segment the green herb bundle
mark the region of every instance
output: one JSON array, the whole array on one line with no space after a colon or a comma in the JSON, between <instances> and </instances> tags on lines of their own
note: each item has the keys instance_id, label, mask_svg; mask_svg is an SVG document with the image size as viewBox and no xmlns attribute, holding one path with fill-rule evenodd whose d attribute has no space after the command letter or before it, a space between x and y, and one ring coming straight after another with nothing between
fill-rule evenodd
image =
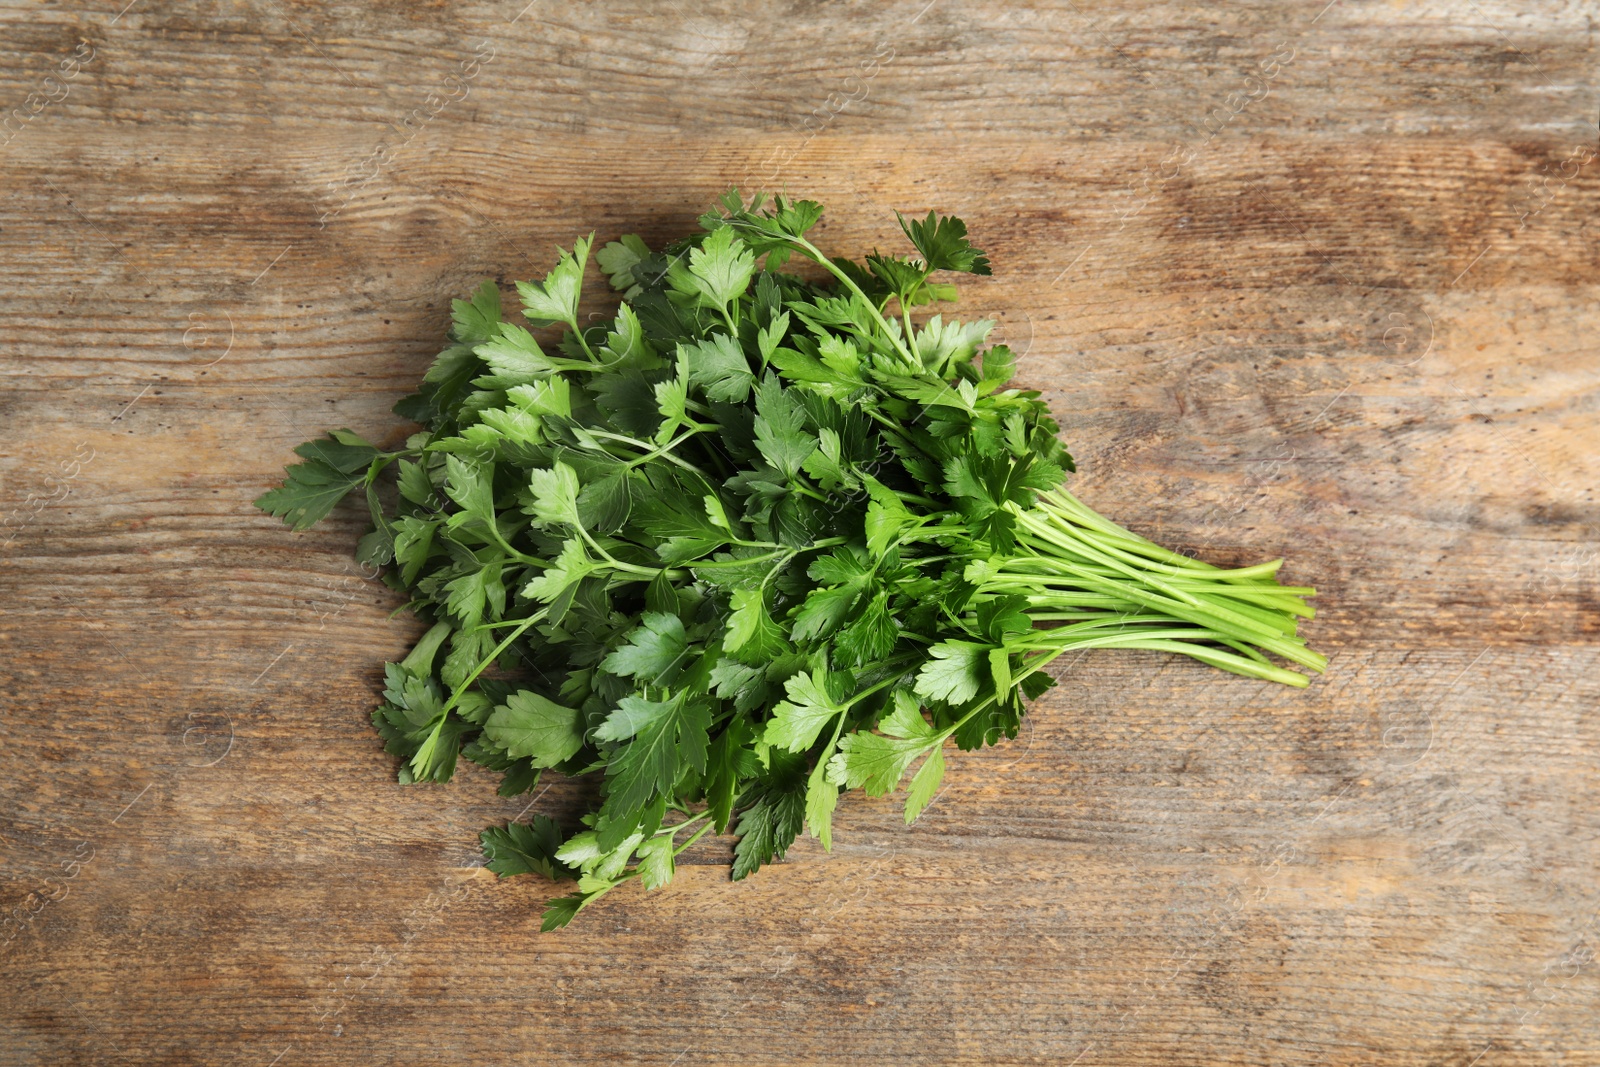
<instances>
[{"instance_id":1,"label":"green herb bundle","mask_svg":"<svg viewBox=\"0 0 1600 1067\"><path fill-rule=\"evenodd\" d=\"M886 795L917 765L904 797L908 822L929 803L943 776L946 740L966 750L1015 736L1027 703L1054 683L1044 668L1069 649L1136 648L1180 653L1236 673L1303 687L1308 679L1268 656L1320 671L1326 663L1295 633L1312 589L1278 585L1278 561L1226 571L1165 549L1098 516L1062 486L1073 464L1038 393L1011 388L1013 353L984 343L993 323L912 315L915 308L956 298L948 275L991 273L957 217L900 220L915 254L831 259L807 237L823 210L811 200L742 201L731 192L693 234L657 252L629 235L594 256L622 300L611 320L587 326L578 309L593 239L579 240L542 281L517 283L525 326L506 318L492 282L455 307L450 342L397 413L424 426L401 451L383 452L346 430L300 447L286 483L257 504L304 530L353 490L364 490L374 525L358 549L432 626L388 678L374 721L406 782L450 779L459 757L504 773L503 794L529 792L543 770L601 776L598 805L567 832L543 815L481 835L491 869L577 880L576 891L551 901L543 928L563 926L586 904L634 876L650 889L671 879L676 857L703 834L735 828L734 879L780 858L805 827L827 848L841 789Z\"/></svg>"}]
</instances>

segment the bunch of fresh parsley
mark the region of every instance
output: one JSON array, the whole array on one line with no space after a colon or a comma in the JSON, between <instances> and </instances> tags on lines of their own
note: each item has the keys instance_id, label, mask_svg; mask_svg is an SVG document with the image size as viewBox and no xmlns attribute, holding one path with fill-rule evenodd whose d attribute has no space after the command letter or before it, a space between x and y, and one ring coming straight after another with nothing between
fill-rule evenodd
<instances>
[{"instance_id":1,"label":"bunch of fresh parsley","mask_svg":"<svg viewBox=\"0 0 1600 1067\"><path fill-rule=\"evenodd\" d=\"M594 257L623 300L610 321L589 326L578 310L593 239L579 240L542 281L517 283L525 326L506 319L494 284L455 304L450 342L396 412L424 426L401 451L383 452L346 430L296 449L303 460L258 505L304 530L353 490L365 491L374 526L358 548L432 625L402 662L387 665L385 699L373 717L406 782L448 780L460 757L505 774L502 794L527 793L545 770L602 777L599 804L569 833L543 815L481 835L491 869L577 879L576 891L551 901L543 927L565 926L582 907L631 877L655 888L673 877L675 858L706 832L736 829L735 880L781 857L805 826L827 849L841 789L886 795L921 761L904 795L908 822L928 804L943 776L946 739L966 750L1015 735L1026 704L1054 683L1043 668L1068 649L1137 648L1177 652L1240 674L1303 686L1306 676L1269 662L1268 653L1318 671L1326 664L1295 633L1311 589L1279 586L1276 562L1226 571L1162 548L1098 516L1062 487L1073 466L1039 393L1009 388L1014 356L1004 345L984 346L992 321L913 320L913 308L956 298L941 273L991 273L959 218L900 219L915 254L832 260L807 238L823 209L811 200L743 201L731 192L693 234L657 252L628 235ZM807 275L784 271L791 258L806 261Z\"/></svg>"}]
</instances>

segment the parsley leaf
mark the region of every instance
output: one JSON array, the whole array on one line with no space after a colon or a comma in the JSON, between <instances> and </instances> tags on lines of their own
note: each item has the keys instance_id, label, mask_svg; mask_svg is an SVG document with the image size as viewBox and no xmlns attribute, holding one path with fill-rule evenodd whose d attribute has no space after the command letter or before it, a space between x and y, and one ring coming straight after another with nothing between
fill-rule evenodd
<instances>
[{"instance_id":1,"label":"parsley leaf","mask_svg":"<svg viewBox=\"0 0 1600 1067\"><path fill-rule=\"evenodd\" d=\"M502 828L491 828L482 832L480 837L488 868L503 877L529 873L536 873L554 881L574 877L576 872L554 856L562 841L561 831L553 820L543 814L534 816L530 824L511 823Z\"/></svg>"},{"instance_id":2,"label":"parsley leaf","mask_svg":"<svg viewBox=\"0 0 1600 1067\"><path fill-rule=\"evenodd\" d=\"M778 703L773 709L773 717L767 724L763 739L770 746L784 748L794 753L811 749L821 731L843 712L827 694L825 681L819 671L808 674L797 674L788 679L785 686L789 699Z\"/></svg>"},{"instance_id":3,"label":"parsley leaf","mask_svg":"<svg viewBox=\"0 0 1600 1067\"><path fill-rule=\"evenodd\" d=\"M617 708L596 733L598 741L624 740L608 764L608 795L618 809L631 812L670 790L686 766L703 773L705 769L710 719L708 706L701 700L688 699L682 692L665 701L651 701L639 696L623 697Z\"/></svg>"},{"instance_id":4,"label":"parsley leaf","mask_svg":"<svg viewBox=\"0 0 1600 1067\"><path fill-rule=\"evenodd\" d=\"M517 288L522 300L525 315L537 328L561 322L577 330L578 306L583 274L593 239L592 235L576 241L571 252L559 251L558 263L541 282L517 282Z\"/></svg>"},{"instance_id":5,"label":"parsley leaf","mask_svg":"<svg viewBox=\"0 0 1600 1067\"><path fill-rule=\"evenodd\" d=\"M524 690L512 694L494 710L484 725L484 733L503 748L512 757L531 757L533 767L553 767L570 759L583 748L584 719L579 709L564 707L530 691Z\"/></svg>"},{"instance_id":6,"label":"parsley leaf","mask_svg":"<svg viewBox=\"0 0 1600 1067\"><path fill-rule=\"evenodd\" d=\"M706 341L679 345L678 352L688 368L688 381L700 388L710 400L741 403L749 396L755 380L743 351L730 335L719 332Z\"/></svg>"},{"instance_id":7,"label":"parsley leaf","mask_svg":"<svg viewBox=\"0 0 1600 1067\"><path fill-rule=\"evenodd\" d=\"M754 274L754 255L744 247L731 226L720 226L710 232L697 248L690 250L688 270L695 280L696 287L715 307L724 308L736 298L744 295Z\"/></svg>"},{"instance_id":8,"label":"parsley leaf","mask_svg":"<svg viewBox=\"0 0 1600 1067\"><path fill-rule=\"evenodd\" d=\"M764 865L781 860L803 828L805 813L805 779L796 774L800 765L791 758L774 760L777 770L775 775L758 787L752 800L740 816L737 829L739 840L735 848L732 880L741 880Z\"/></svg>"},{"instance_id":9,"label":"parsley leaf","mask_svg":"<svg viewBox=\"0 0 1600 1067\"><path fill-rule=\"evenodd\" d=\"M355 488L364 484L368 468L380 455L378 450L346 430L329 435L327 440L306 442L293 450L305 461L286 468L288 478L284 485L269 491L256 500L256 506L289 524L292 529L305 530L327 516L336 504Z\"/></svg>"},{"instance_id":10,"label":"parsley leaf","mask_svg":"<svg viewBox=\"0 0 1600 1067\"><path fill-rule=\"evenodd\" d=\"M949 270L980 275L990 275L991 269L987 257L971 245L966 236L966 226L962 219L951 216L938 216L931 209L926 218L920 221L897 214L902 228L923 258L928 268L935 270Z\"/></svg>"},{"instance_id":11,"label":"parsley leaf","mask_svg":"<svg viewBox=\"0 0 1600 1067\"><path fill-rule=\"evenodd\" d=\"M638 677L641 681L660 682L681 663L687 653L688 641L682 621L676 616L658 612L647 612L641 616L641 625L630 633L626 643L608 655L601 665L603 669L618 675Z\"/></svg>"},{"instance_id":12,"label":"parsley leaf","mask_svg":"<svg viewBox=\"0 0 1600 1067\"><path fill-rule=\"evenodd\" d=\"M452 300L452 313L455 339L469 344L488 340L495 336L496 328L501 320L501 300L499 291L493 281L485 280L470 301Z\"/></svg>"},{"instance_id":13,"label":"parsley leaf","mask_svg":"<svg viewBox=\"0 0 1600 1067\"><path fill-rule=\"evenodd\" d=\"M793 478L817 446L818 438L805 429L806 421L803 407L797 398L783 390L777 378L770 375L758 387L756 398L755 439L763 458L787 478Z\"/></svg>"}]
</instances>

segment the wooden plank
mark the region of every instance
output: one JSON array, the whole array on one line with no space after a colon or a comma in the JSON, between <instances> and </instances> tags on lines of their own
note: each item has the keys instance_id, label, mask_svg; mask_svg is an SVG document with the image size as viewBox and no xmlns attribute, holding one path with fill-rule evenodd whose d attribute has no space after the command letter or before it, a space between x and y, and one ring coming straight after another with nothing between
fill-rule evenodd
<instances>
[{"instance_id":1,"label":"wooden plank","mask_svg":"<svg viewBox=\"0 0 1600 1067\"><path fill-rule=\"evenodd\" d=\"M1513 1064L1594 1061L1600 827L1595 490L1600 461L1594 50L1587 5L1128 4L530 5L323 8L274 1L205 7L0 11L0 348L0 738L13 757L0 781L1 1048L5 1062L332 1064L379 1062ZM1320 589L1310 636L1333 662L1306 692L1289 692L1151 654L1097 653L1066 664L1014 743L952 757L944 792L911 828L893 800L846 799L832 855L803 839L786 863L731 885L728 841L703 841L667 890L616 893L558 936L536 934L546 883L498 880L475 864L476 831L528 808L472 768L446 787L400 787L367 721L382 669L418 630L349 560L358 510L296 536L249 507L301 441L337 424L398 441L390 408L436 352L449 301L478 282L535 276L575 234L675 236L725 187L777 182L830 204L822 239L843 254L897 242L891 209L962 213L997 271L966 286L963 314L991 316L1060 415L1085 501L1132 527L1220 562L1286 556L1286 574ZM553 781L533 809L560 815L584 804L585 783Z\"/></svg>"}]
</instances>

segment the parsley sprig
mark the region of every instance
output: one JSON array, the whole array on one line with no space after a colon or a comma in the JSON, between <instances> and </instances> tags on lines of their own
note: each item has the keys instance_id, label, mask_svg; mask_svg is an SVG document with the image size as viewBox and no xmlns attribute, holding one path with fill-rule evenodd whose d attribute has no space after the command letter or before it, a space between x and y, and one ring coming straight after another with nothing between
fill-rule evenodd
<instances>
[{"instance_id":1,"label":"parsley sprig","mask_svg":"<svg viewBox=\"0 0 1600 1067\"><path fill-rule=\"evenodd\" d=\"M609 321L589 327L578 311L594 239L579 239L542 281L516 283L527 327L508 319L493 283L454 303L449 343L396 412L422 426L399 451L384 452L345 429L300 447L286 482L257 503L302 531L359 488L374 520L358 549L432 626L402 661L386 666L384 701L372 717L405 782L448 780L460 757L504 774L503 795L529 792L545 770L600 778L599 800L576 828L543 817L484 831L481 843L493 871L575 880L575 890L550 902L543 928L562 927L592 901L632 878L653 889L671 880L677 856L705 834L735 831L734 879L780 859L805 827L829 849L841 790L886 795L906 779L906 820L925 809L943 777L946 740L966 750L1015 736L1027 704L1054 683L1045 668L1073 649L1134 648L1178 653L1238 674L1299 686L1326 664L1296 633L1312 589L1278 584L1279 561L1225 570L1165 549L1097 515L1064 487L1074 465L1038 392L1010 387L1015 360L1006 345L985 345L992 321L914 320L913 309L957 299L949 275L991 272L959 218L899 219L915 254L831 258L808 237L823 212L816 202L728 194L692 235L657 251L630 235L593 254L621 301Z\"/></svg>"}]
</instances>

